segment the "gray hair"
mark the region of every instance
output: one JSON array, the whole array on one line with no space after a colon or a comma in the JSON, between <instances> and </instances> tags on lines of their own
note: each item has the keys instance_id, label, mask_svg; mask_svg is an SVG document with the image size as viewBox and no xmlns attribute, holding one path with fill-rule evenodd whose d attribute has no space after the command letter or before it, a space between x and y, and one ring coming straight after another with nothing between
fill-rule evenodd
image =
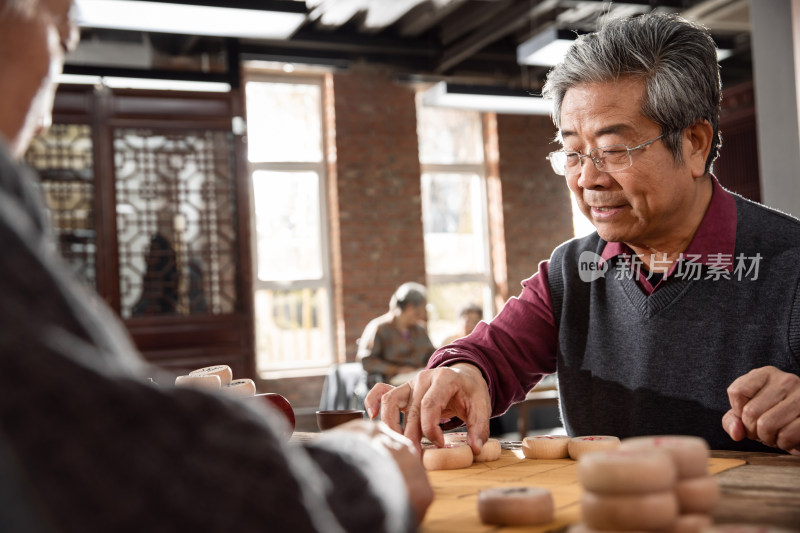
<instances>
[{"instance_id":1,"label":"gray hair","mask_svg":"<svg viewBox=\"0 0 800 533\"><path fill-rule=\"evenodd\" d=\"M560 116L562 101L568 89L580 84L610 81L626 77L644 78L646 86L641 112L660 126L664 144L670 150L676 163L682 162L682 131L701 120L707 120L713 128L711 149L705 164L705 171L710 172L714 161L719 154L722 139L719 130L721 84L715 44L706 28L675 15L657 14L646 14L633 18L612 20L595 33L580 36L570 48L566 58L549 72L543 91L544 96L553 100L553 121L560 130Z\"/></svg>"},{"instance_id":2,"label":"gray hair","mask_svg":"<svg viewBox=\"0 0 800 533\"><path fill-rule=\"evenodd\" d=\"M405 282L395 292L391 298L390 303L390 309L394 309L398 308L402 310L406 308L409 304L415 307L426 304L427 300L427 292L425 286L414 282Z\"/></svg>"}]
</instances>

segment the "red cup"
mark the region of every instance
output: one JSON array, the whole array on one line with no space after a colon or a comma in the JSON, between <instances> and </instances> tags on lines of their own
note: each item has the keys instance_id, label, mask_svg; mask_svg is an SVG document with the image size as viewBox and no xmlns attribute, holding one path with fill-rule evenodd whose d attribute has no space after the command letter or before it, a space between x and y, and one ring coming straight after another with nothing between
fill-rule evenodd
<instances>
[{"instance_id":1,"label":"red cup","mask_svg":"<svg viewBox=\"0 0 800 533\"><path fill-rule=\"evenodd\" d=\"M290 437L295 428L295 416L292 408L288 400L280 394L274 393L262 393L243 399L250 401L262 402L277 410L277 411L283 415L289 425L289 430L288 437Z\"/></svg>"}]
</instances>

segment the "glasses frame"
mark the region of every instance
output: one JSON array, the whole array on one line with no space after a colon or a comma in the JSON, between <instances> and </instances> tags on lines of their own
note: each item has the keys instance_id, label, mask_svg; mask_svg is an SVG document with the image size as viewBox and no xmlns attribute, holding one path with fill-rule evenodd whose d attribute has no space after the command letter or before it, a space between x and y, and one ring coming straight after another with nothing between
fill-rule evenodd
<instances>
[{"instance_id":1,"label":"glasses frame","mask_svg":"<svg viewBox=\"0 0 800 533\"><path fill-rule=\"evenodd\" d=\"M584 158L589 158L597 170L601 172L617 172L631 167L633 163L631 152L641 149L664 137L663 133L657 137L642 143L634 147L629 147L624 144L616 144L597 147L591 150L586 155L576 151L559 150L551 152L546 157L550 162L554 172L558 175L566 176L578 174L582 171ZM611 170L604 170L598 167L598 158L592 155L611 148L627 149L629 165ZM566 161L561 172L553 158L554 154L576 155L579 159L579 171L567 174Z\"/></svg>"}]
</instances>

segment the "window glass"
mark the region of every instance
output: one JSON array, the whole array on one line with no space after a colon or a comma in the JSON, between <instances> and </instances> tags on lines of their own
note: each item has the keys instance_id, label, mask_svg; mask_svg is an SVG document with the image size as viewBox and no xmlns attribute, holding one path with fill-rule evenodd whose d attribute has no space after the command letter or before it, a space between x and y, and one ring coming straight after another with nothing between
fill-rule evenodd
<instances>
[{"instance_id":1,"label":"window glass","mask_svg":"<svg viewBox=\"0 0 800 533\"><path fill-rule=\"evenodd\" d=\"M484 142L481 115L475 111L426 107L418 97L417 107L419 150L422 173L421 185L426 271L429 308L428 331L432 341L438 346L454 335L461 336L461 322L459 314L462 307L472 304L482 307L484 318L490 319L493 314L493 287L490 269L486 188L484 160Z\"/></svg>"},{"instance_id":2,"label":"window glass","mask_svg":"<svg viewBox=\"0 0 800 533\"><path fill-rule=\"evenodd\" d=\"M256 317L256 340L257 364L260 369L275 370L291 370L316 368L325 366L330 363L330 347L329 326L331 319L329 313L330 306L327 288L306 288L293 290L258 290L255 295Z\"/></svg>"},{"instance_id":3,"label":"window glass","mask_svg":"<svg viewBox=\"0 0 800 533\"><path fill-rule=\"evenodd\" d=\"M257 238L258 278L263 280L320 279L323 275L322 256L320 246L320 233L321 225L319 203L319 176L314 172L288 172L257 170L252 174L253 184Z\"/></svg>"},{"instance_id":4,"label":"window glass","mask_svg":"<svg viewBox=\"0 0 800 533\"><path fill-rule=\"evenodd\" d=\"M480 281L472 282L455 282L431 283L428 289L428 324L429 336L436 347L441 346L447 337L459 334L459 313L462 308L470 304L475 304L484 308L484 318L488 318L486 310L492 308L491 293L488 283Z\"/></svg>"},{"instance_id":5,"label":"window glass","mask_svg":"<svg viewBox=\"0 0 800 533\"><path fill-rule=\"evenodd\" d=\"M253 162L284 161L309 162L322 160L321 93L319 85L278 82L252 81L246 84L248 136L248 159Z\"/></svg>"},{"instance_id":6,"label":"window glass","mask_svg":"<svg viewBox=\"0 0 800 533\"><path fill-rule=\"evenodd\" d=\"M256 334L256 360L259 375L269 378L323 371L334 359L330 267L327 249L326 180L322 146L322 79L284 77L254 72L246 84L248 134L247 138L253 201L254 290Z\"/></svg>"},{"instance_id":7,"label":"window glass","mask_svg":"<svg viewBox=\"0 0 800 533\"><path fill-rule=\"evenodd\" d=\"M423 221L425 237L426 271L430 274L482 273L486 271L486 253L484 239L484 216L483 195L481 190L482 180L475 174L437 173L423 173L422 178Z\"/></svg>"},{"instance_id":8,"label":"window glass","mask_svg":"<svg viewBox=\"0 0 800 533\"><path fill-rule=\"evenodd\" d=\"M582 237L590 234L595 231L595 227L579 209L574 193L570 191L571 204L572 210L572 216L574 235L576 237Z\"/></svg>"},{"instance_id":9,"label":"window glass","mask_svg":"<svg viewBox=\"0 0 800 533\"><path fill-rule=\"evenodd\" d=\"M438 164L479 163L483 162L483 144L480 114L476 111L469 111L454 109L429 107L418 105L418 130L420 161L424 164Z\"/></svg>"}]
</instances>

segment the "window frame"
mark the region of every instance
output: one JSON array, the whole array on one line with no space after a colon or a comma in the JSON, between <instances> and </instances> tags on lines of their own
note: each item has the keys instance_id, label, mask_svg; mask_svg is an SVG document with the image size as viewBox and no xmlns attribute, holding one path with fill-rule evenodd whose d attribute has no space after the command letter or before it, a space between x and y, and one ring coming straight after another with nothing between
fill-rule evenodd
<instances>
[{"instance_id":1,"label":"window frame","mask_svg":"<svg viewBox=\"0 0 800 533\"><path fill-rule=\"evenodd\" d=\"M313 366L301 366L278 368L265 368L260 366L259 361L258 345L254 344L256 371L261 378L268 379L326 374L330 365L336 361L335 338L335 311L332 273L331 247L329 229L328 182L325 143L325 81L323 76L285 75L253 69L246 69L243 91L246 106L246 84L251 82L300 84L317 86L320 92L319 106L321 134L320 139L321 160L314 162L252 162L246 153L250 201L251 247L252 288L254 304L258 291L288 291L306 289L323 289L327 291L328 318L326 341L329 350L327 361ZM261 280L258 274L258 239L256 219L256 203L254 187L254 174L258 171L285 172L314 172L318 177L318 202L320 226L320 251L322 263L322 275L320 279L299 278L294 280ZM259 319L254 305L254 321Z\"/></svg>"},{"instance_id":2,"label":"window frame","mask_svg":"<svg viewBox=\"0 0 800 533\"><path fill-rule=\"evenodd\" d=\"M492 272L491 255L491 242L489 230L488 189L487 177L488 173L485 149L486 143L486 130L481 119L481 137L484 148L481 162L473 163L425 163L420 160L420 180L424 174L457 174L478 176L479 184L478 190L481 209L480 237L483 247L483 273L438 274L429 272L426 264L426 281L429 291L432 286L454 283L464 283L475 282L484 284L487 290L483 293L483 302L474 302L482 306L485 320L489 320L496 313L495 302L496 289ZM453 316L451 320L457 324L459 317ZM432 339L436 344L440 339ZM483 118L483 114L479 113L478 117ZM425 106L420 103L418 109Z\"/></svg>"}]
</instances>

